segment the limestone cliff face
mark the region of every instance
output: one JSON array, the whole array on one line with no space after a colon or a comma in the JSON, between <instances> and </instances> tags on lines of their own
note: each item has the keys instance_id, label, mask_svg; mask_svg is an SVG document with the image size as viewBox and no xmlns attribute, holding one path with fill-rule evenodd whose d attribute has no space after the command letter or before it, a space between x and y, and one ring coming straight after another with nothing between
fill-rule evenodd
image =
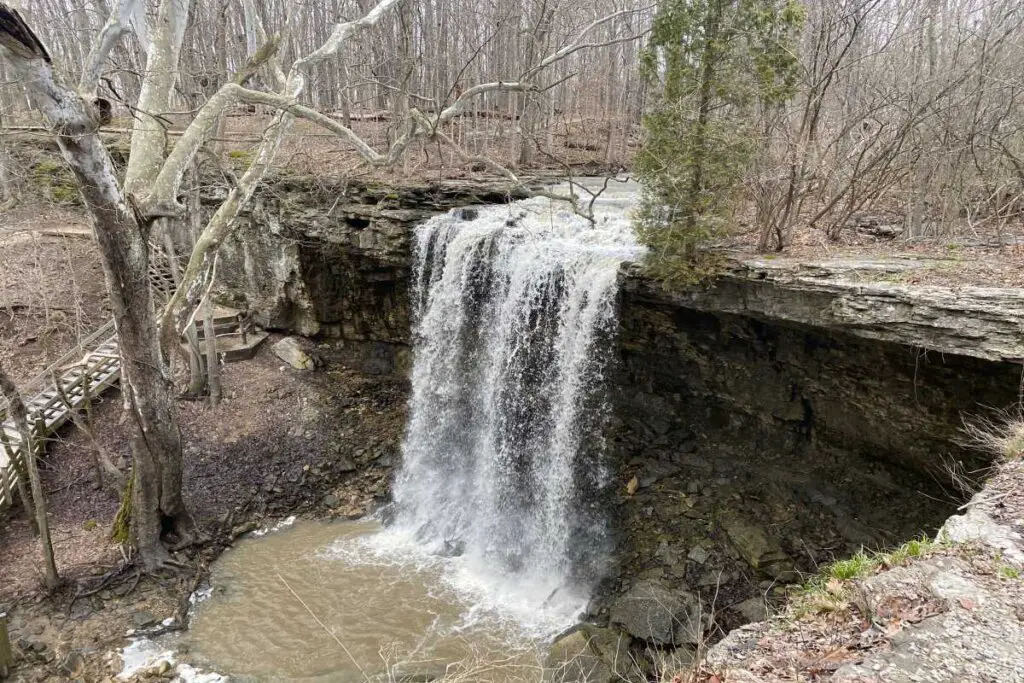
<instances>
[{"instance_id":1,"label":"limestone cliff face","mask_svg":"<svg viewBox=\"0 0 1024 683\"><path fill-rule=\"evenodd\" d=\"M353 183L325 184L309 178L280 178L263 186L240 218L238 229L221 249L220 283L225 296L253 313L253 320L264 327L344 340L365 368L386 371L405 368L410 331L409 291L412 263L412 237L415 226L430 216L454 207L502 202L512 199L500 186L458 181L394 188Z\"/></svg>"},{"instance_id":2,"label":"limestone cliff face","mask_svg":"<svg viewBox=\"0 0 1024 683\"><path fill-rule=\"evenodd\" d=\"M816 262L780 258L737 261L710 288L696 288L672 297L681 305L704 311L734 313L763 319L797 323L920 349L996 361L1024 362L1024 289L966 286L956 288L902 283L908 276L936 265L925 259L833 259Z\"/></svg>"},{"instance_id":3,"label":"limestone cliff face","mask_svg":"<svg viewBox=\"0 0 1024 683\"><path fill-rule=\"evenodd\" d=\"M633 271L622 276L618 374L611 380L610 397L614 407L608 443L618 469L617 519L622 577L654 578L676 589L695 589L734 610L726 625L751 619L749 598L771 592L776 583L861 548L887 545L939 527L968 493L958 487L958 477L980 477L988 457L962 446L962 417L1014 405L1020 382L1020 292L1003 290L980 297L950 290L855 284L838 277L803 280L784 273L761 277L757 268L741 265L710 287L673 293Z\"/></svg>"}]
</instances>

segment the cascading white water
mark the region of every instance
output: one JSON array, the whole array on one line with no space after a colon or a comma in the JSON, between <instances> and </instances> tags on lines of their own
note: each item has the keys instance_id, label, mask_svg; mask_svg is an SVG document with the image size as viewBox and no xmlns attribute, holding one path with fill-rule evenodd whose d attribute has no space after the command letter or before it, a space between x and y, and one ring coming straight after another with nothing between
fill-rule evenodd
<instances>
[{"instance_id":1,"label":"cascading white water","mask_svg":"<svg viewBox=\"0 0 1024 683\"><path fill-rule=\"evenodd\" d=\"M600 571L607 552L606 520L598 497L604 480L599 429L605 410L600 391L615 321L615 283L620 264L642 254L631 229L628 212L633 187L597 201L594 226L558 203L533 199L471 212L454 211L426 222L417 232L416 324L411 406L402 469L395 486L395 519L392 528L440 555L459 555L460 566L483 588L501 596L497 602L512 603L516 611L577 610Z\"/></svg>"}]
</instances>

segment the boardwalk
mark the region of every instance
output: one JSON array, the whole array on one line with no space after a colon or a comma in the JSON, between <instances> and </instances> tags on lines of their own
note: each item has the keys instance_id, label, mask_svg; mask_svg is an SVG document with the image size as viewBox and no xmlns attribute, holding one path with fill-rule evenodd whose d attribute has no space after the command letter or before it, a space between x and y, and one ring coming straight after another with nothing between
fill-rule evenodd
<instances>
[{"instance_id":1,"label":"boardwalk","mask_svg":"<svg viewBox=\"0 0 1024 683\"><path fill-rule=\"evenodd\" d=\"M31 397L26 402L34 438L47 437L67 422L74 413L85 408L87 403L118 382L120 375L120 359L112 321L85 339L22 390ZM14 467L14 458L23 456L21 438L13 422L9 420L5 410L0 409L0 510L10 506L21 468Z\"/></svg>"},{"instance_id":2,"label":"boardwalk","mask_svg":"<svg viewBox=\"0 0 1024 683\"><path fill-rule=\"evenodd\" d=\"M121 368L119 350L115 335L114 322L110 321L87 337L20 390L25 399L34 438L38 444L54 433L92 400L119 381ZM23 455L20 435L4 409L0 407L0 512L12 505L17 482L25 467L14 465ZM157 302L165 303L176 288L182 270L179 264L172 265L162 247L150 242L149 278Z\"/></svg>"}]
</instances>

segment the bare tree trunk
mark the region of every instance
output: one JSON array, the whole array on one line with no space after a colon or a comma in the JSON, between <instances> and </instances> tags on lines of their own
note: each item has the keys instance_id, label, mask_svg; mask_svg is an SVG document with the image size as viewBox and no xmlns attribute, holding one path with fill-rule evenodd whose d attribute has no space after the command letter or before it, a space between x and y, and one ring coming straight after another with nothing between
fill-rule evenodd
<instances>
[{"instance_id":1,"label":"bare tree trunk","mask_svg":"<svg viewBox=\"0 0 1024 683\"><path fill-rule=\"evenodd\" d=\"M11 161L6 143L0 137L0 208L9 209L13 207L17 202L18 198L18 194L16 185L13 181L11 173ZM0 117L0 132L3 127L2 117Z\"/></svg>"},{"instance_id":2,"label":"bare tree trunk","mask_svg":"<svg viewBox=\"0 0 1024 683\"><path fill-rule=\"evenodd\" d=\"M0 392L7 400L9 413L20 435L26 468L29 476L36 521L39 531L44 573L44 582L47 589L54 590L59 584L59 577L55 563L48 522L44 494L35 459L35 441L28 420L26 408L16 387L0 365Z\"/></svg>"},{"instance_id":3,"label":"bare tree trunk","mask_svg":"<svg viewBox=\"0 0 1024 683\"><path fill-rule=\"evenodd\" d=\"M203 357L196 324L192 322L186 328L183 335L184 336L189 366L189 383L184 393L186 398L200 398L207 389L207 376L205 371Z\"/></svg>"},{"instance_id":4,"label":"bare tree trunk","mask_svg":"<svg viewBox=\"0 0 1024 683\"><path fill-rule=\"evenodd\" d=\"M132 198L123 196L109 155L97 133L101 114L75 91L57 81L45 49L17 14L0 4L0 42L7 50L9 61L19 72L32 100L50 125L63 157L76 176L101 252L122 359L121 385L131 410L129 425L134 464L131 521L131 538L142 562L151 571L172 563L162 538L181 545L192 541L196 526L181 497L181 439L170 384L163 372L148 274L150 225L141 221Z\"/></svg>"}]
</instances>

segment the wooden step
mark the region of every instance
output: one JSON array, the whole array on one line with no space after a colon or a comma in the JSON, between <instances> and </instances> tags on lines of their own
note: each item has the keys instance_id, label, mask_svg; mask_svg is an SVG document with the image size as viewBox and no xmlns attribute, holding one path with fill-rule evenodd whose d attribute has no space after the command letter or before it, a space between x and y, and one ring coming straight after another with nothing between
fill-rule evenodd
<instances>
[{"instance_id":1,"label":"wooden step","mask_svg":"<svg viewBox=\"0 0 1024 683\"><path fill-rule=\"evenodd\" d=\"M217 323L214 324L214 331L217 336L236 333L240 330L237 322L231 321L233 322ZM204 340L206 338L205 325L197 324L196 329L197 335L200 341Z\"/></svg>"},{"instance_id":2,"label":"wooden step","mask_svg":"<svg viewBox=\"0 0 1024 683\"><path fill-rule=\"evenodd\" d=\"M234 362L253 358L262 344L268 337L267 332L255 331L247 334L243 344L241 333L235 333L217 336L217 352L225 362ZM187 345L181 344L182 348L187 351Z\"/></svg>"}]
</instances>

